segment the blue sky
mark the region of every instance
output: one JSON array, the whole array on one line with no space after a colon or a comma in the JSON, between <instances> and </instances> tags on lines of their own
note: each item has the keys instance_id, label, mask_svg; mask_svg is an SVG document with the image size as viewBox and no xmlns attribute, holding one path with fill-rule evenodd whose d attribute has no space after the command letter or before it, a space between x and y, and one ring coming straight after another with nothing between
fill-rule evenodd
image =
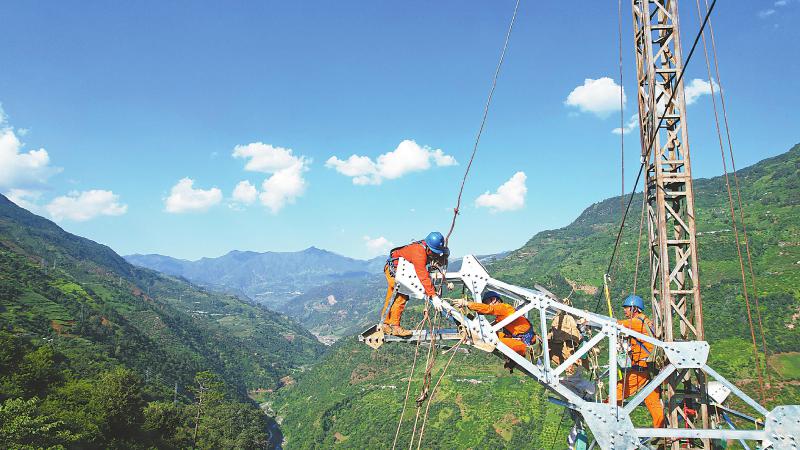
<instances>
[{"instance_id":1,"label":"blue sky","mask_svg":"<svg viewBox=\"0 0 800 450\"><path fill-rule=\"evenodd\" d=\"M439 228L445 233L513 7L513 0L480 1L332 2L5 2L0 37L0 103L5 114L0 134L0 190L32 210L53 219L69 231L108 245L120 253L159 253L188 259L221 255L233 249L291 251L314 245L353 257L371 257ZM519 247L538 231L567 225L589 204L620 193L619 136L610 131L619 125L619 112L602 99L618 82L617 2L583 2L574 10L557 1L537 2L523 0L476 161L466 186L461 214L451 244L454 254L490 253ZM797 142L798 29L799 0L719 2L713 17L737 163L741 167L783 152ZM697 98L687 109L694 174L700 178L722 173L709 97L697 81ZM630 11L622 10L626 122L636 110ZM680 3L685 53L699 25L694 2ZM626 140L627 186L631 185L638 162L638 133L634 130ZM701 51L691 63L686 80L708 80Z\"/></svg>"}]
</instances>

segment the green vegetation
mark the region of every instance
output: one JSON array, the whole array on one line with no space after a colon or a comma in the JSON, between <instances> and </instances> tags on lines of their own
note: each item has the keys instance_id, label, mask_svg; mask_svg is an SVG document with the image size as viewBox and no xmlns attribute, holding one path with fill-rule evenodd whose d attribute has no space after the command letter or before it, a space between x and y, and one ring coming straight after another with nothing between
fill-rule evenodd
<instances>
[{"instance_id":1,"label":"green vegetation","mask_svg":"<svg viewBox=\"0 0 800 450\"><path fill-rule=\"evenodd\" d=\"M63 446L69 448L183 448L192 445L197 421L198 373L215 379L209 392L218 394L201 409L196 446L204 448L242 448L263 447L268 437L269 419L245 396L248 390L280 387L283 378L300 371L319 356L323 347L304 329L286 317L228 295L207 292L185 282L130 265L106 247L65 232L51 222L22 210L0 195L0 417L0 447L11 448Z\"/></svg>"},{"instance_id":2,"label":"green vegetation","mask_svg":"<svg viewBox=\"0 0 800 450\"><path fill-rule=\"evenodd\" d=\"M88 376L73 369L68 358L53 349L52 343L32 344L28 339L0 331L0 359L3 363L0 373L0 441L4 448L146 448L156 447L167 449L195 446L199 448L244 448L265 447L268 438L266 417L249 404L226 398L223 383L206 383L205 402L191 401L183 397L178 402L157 400L164 395L132 371L120 366ZM196 376L196 386L205 379L216 379L212 373L202 372ZM199 423L196 440L194 430Z\"/></svg>"},{"instance_id":3,"label":"green vegetation","mask_svg":"<svg viewBox=\"0 0 800 450\"><path fill-rule=\"evenodd\" d=\"M347 448L390 448L401 412L413 350L412 346L385 346L374 352L350 337L337 342L332 350L333 358L328 358L301 376L297 384L279 390L272 402L287 439L287 448L329 448L337 444ZM547 402L539 385L517 372L512 376L503 370L497 358L481 352L456 355L433 400L425 430L422 448L549 448L555 438L562 409ZM422 366L426 357L423 353L414 377L403 426L397 444L402 449L409 445L415 415L414 399L419 393ZM433 384L450 355L446 354L439 357L433 371ZM564 435L571 425L565 420L559 434ZM563 447L563 435L555 442L555 448Z\"/></svg>"}]
</instances>

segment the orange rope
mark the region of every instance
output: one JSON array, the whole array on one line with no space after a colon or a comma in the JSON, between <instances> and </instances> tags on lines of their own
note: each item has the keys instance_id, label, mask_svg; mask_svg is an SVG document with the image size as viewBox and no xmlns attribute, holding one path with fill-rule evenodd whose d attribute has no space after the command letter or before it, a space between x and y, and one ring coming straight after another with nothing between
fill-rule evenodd
<instances>
[{"instance_id":1,"label":"orange rope","mask_svg":"<svg viewBox=\"0 0 800 450\"><path fill-rule=\"evenodd\" d=\"M712 98L713 110L720 149L724 175L725 179L729 206L739 263L741 272L743 291L752 341L760 393L762 402L765 402L765 395L761 368L750 305L743 258L739 236L736 217L728 174L725 152L717 108L714 85L706 42L705 33L703 33L702 38L704 51ZM702 17L701 9L699 0L696 0L698 16L698 19Z\"/></svg>"}]
</instances>

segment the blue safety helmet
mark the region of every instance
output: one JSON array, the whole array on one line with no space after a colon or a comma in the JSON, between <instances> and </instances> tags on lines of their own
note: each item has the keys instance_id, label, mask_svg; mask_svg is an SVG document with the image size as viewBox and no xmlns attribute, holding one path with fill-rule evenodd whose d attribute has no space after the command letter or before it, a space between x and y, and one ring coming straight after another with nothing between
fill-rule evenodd
<instances>
[{"instance_id":1,"label":"blue safety helmet","mask_svg":"<svg viewBox=\"0 0 800 450\"><path fill-rule=\"evenodd\" d=\"M491 290L488 290L483 293L482 298L482 302L485 302L484 303L493 298L497 298L498 300L502 301L500 294L496 292Z\"/></svg>"},{"instance_id":2,"label":"blue safety helmet","mask_svg":"<svg viewBox=\"0 0 800 450\"><path fill-rule=\"evenodd\" d=\"M444 243L444 237L440 232L434 231L429 234L424 240L428 248L434 253L440 255L444 254L448 250Z\"/></svg>"},{"instance_id":3,"label":"blue safety helmet","mask_svg":"<svg viewBox=\"0 0 800 450\"><path fill-rule=\"evenodd\" d=\"M626 297L623 303L623 307L635 307L642 311L644 310L644 302L642 298L636 295L630 295Z\"/></svg>"}]
</instances>

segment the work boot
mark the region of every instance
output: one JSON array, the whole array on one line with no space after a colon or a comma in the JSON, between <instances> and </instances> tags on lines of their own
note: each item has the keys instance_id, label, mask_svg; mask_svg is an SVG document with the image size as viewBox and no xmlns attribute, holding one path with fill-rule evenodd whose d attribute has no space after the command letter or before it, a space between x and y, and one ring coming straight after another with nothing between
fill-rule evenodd
<instances>
[{"instance_id":1,"label":"work boot","mask_svg":"<svg viewBox=\"0 0 800 450\"><path fill-rule=\"evenodd\" d=\"M395 325L383 324L382 328L384 333L387 334L396 336L401 337L407 337L413 335L412 331L407 330L403 328L403 327L399 325Z\"/></svg>"}]
</instances>

